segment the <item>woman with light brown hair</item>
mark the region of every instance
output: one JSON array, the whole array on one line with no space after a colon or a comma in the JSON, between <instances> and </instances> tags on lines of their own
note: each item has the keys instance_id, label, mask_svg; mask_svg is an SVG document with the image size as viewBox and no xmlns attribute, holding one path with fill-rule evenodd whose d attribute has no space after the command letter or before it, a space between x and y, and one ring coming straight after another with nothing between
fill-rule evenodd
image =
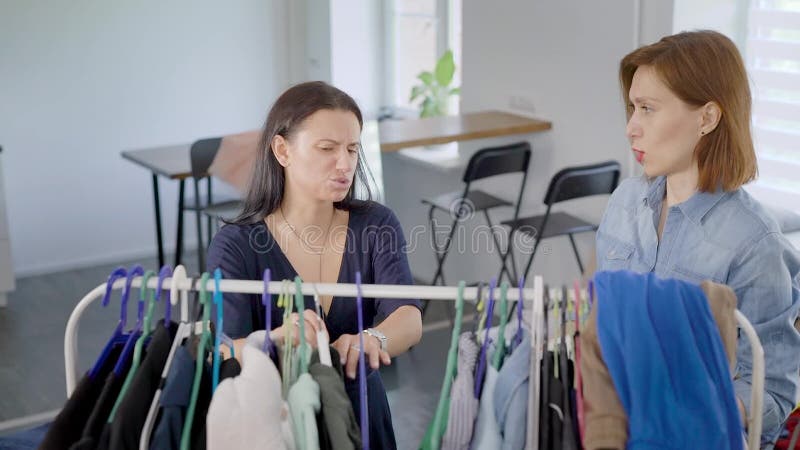
<instances>
[{"instance_id":1,"label":"woman with light brown hair","mask_svg":"<svg viewBox=\"0 0 800 450\"><path fill-rule=\"evenodd\" d=\"M627 54L620 63L620 78L628 119L626 134L637 161L643 166L644 175L623 181L612 195L597 234L597 269L602 270L629 270L637 272L654 272L661 277L681 279L698 284L705 279L730 286L737 295L739 310L749 319L758 333L765 351L766 369L762 443L767 445L775 439L782 423L795 406L800 380L800 335L794 326L800 306L800 257L783 236L776 222L741 186L757 177L757 163L750 131L751 101L748 79L741 56L732 41L716 31L697 31L678 33ZM752 355L746 339L739 339L734 387L741 414L750 406Z\"/></svg>"}]
</instances>

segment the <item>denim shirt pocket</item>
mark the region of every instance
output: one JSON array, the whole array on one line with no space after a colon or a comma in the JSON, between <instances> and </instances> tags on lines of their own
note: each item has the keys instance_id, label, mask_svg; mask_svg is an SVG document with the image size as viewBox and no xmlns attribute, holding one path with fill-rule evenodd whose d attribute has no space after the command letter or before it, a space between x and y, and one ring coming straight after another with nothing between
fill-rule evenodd
<instances>
[{"instance_id":1,"label":"denim shirt pocket","mask_svg":"<svg viewBox=\"0 0 800 450\"><path fill-rule=\"evenodd\" d=\"M625 270L630 268L632 256L635 250L634 246L623 242L615 241L609 241L605 252L604 259L603 270Z\"/></svg>"}]
</instances>

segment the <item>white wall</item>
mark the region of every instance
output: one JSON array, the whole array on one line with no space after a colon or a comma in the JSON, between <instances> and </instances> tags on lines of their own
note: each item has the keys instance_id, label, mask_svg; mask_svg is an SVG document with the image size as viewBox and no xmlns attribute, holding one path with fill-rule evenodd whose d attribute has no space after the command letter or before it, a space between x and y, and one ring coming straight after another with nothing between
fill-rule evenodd
<instances>
[{"instance_id":1,"label":"white wall","mask_svg":"<svg viewBox=\"0 0 800 450\"><path fill-rule=\"evenodd\" d=\"M382 1L372 0L332 0L330 10L330 38L332 83L352 96L356 100L365 117L376 117L381 105L381 91L384 87L382 73L382 50L385 33L383 29Z\"/></svg>"},{"instance_id":2,"label":"white wall","mask_svg":"<svg viewBox=\"0 0 800 450\"><path fill-rule=\"evenodd\" d=\"M6 0L0 6L0 139L2 143L11 239L17 276L155 254L155 235L149 172L121 159L119 151L188 142L198 138L260 127L272 100L290 82L286 45L288 14L286 0L190 1L186 0L119 2L84 0L61 2ZM177 185L162 180L163 227L168 250L174 245ZM194 243L194 222L186 215L186 242L190 248Z\"/></svg>"},{"instance_id":3,"label":"white wall","mask_svg":"<svg viewBox=\"0 0 800 450\"><path fill-rule=\"evenodd\" d=\"M542 202L549 179L561 168L613 159L623 164L623 177L629 175L630 148L624 135L625 119L617 74L619 60L635 47L635 40L647 43L672 32L672 1L642 1L640 12L642 20L637 28L635 0L619 0L596 2L561 2L546 0L509 0L501 2L463 2L463 55L462 112L494 108L509 109L510 97L523 97L535 107L531 114L553 122L552 131L523 137L532 142L533 154L522 212L529 214L543 212ZM544 273L550 282L567 281L578 272L567 238L554 238L537 255L532 273ZM591 221L599 221L606 202L601 200L578 200L565 208ZM577 240L585 263L592 257L594 235L586 234ZM504 196L518 188L518 180L510 180L490 190ZM461 151L466 154L474 150L475 144L461 144Z\"/></svg>"}]
</instances>

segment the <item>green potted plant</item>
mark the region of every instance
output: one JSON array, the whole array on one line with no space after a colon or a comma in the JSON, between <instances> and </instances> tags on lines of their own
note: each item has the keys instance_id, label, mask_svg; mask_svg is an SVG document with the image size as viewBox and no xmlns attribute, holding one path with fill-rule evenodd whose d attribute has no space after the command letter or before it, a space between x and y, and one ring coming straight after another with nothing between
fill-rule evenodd
<instances>
[{"instance_id":1,"label":"green potted plant","mask_svg":"<svg viewBox=\"0 0 800 450\"><path fill-rule=\"evenodd\" d=\"M447 50L439 59L433 72L427 71L423 71L417 77L423 84L412 87L410 98L411 103L421 98L420 105L420 118L448 115L448 105L450 97L456 95L460 94L460 87L450 87L455 70L455 65L452 50Z\"/></svg>"}]
</instances>

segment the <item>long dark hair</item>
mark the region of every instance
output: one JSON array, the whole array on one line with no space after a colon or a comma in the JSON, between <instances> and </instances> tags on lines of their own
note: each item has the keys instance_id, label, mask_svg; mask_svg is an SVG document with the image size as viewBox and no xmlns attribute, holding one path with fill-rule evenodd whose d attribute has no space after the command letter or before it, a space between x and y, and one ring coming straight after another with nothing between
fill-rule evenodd
<instances>
[{"instance_id":1,"label":"long dark hair","mask_svg":"<svg viewBox=\"0 0 800 450\"><path fill-rule=\"evenodd\" d=\"M241 213L229 223L240 224L248 224L257 223L277 209L281 203L284 193L285 181L284 168L279 164L271 146L274 137L279 135L288 140L306 118L320 110L342 110L352 112L358 120L360 129L364 129L361 111L355 101L345 92L322 81L315 81L298 84L288 89L276 100L269 113L259 143L259 149ZM364 162L363 149L359 145L359 154L354 181L344 199L339 202L334 202L334 207L338 209L350 210L367 206L373 197L369 182L371 178Z\"/></svg>"}]
</instances>

